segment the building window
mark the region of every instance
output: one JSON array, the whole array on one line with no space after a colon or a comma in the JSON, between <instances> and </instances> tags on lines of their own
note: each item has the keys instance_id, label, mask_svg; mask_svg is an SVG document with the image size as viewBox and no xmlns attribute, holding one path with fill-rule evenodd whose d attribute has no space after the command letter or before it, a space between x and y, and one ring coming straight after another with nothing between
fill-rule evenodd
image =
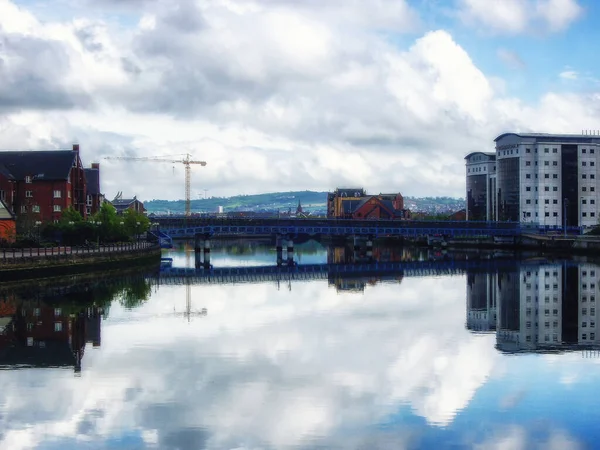
<instances>
[{"instance_id":1,"label":"building window","mask_svg":"<svg viewBox=\"0 0 600 450\"><path fill-rule=\"evenodd\" d=\"M557 199L553 199L553 204L558 204L558 200Z\"/></svg>"},{"instance_id":2,"label":"building window","mask_svg":"<svg viewBox=\"0 0 600 450\"><path fill-rule=\"evenodd\" d=\"M59 190L54 190L53 197L56 198L61 198L61 191Z\"/></svg>"},{"instance_id":3,"label":"building window","mask_svg":"<svg viewBox=\"0 0 600 450\"><path fill-rule=\"evenodd\" d=\"M585 154L586 153L586 149L582 149L582 153Z\"/></svg>"},{"instance_id":4,"label":"building window","mask_svg":"<svg viewBox=\"0 0 600 450\"><path fill-rule=\"evenodd\" d=\"M552 152L556 154L558 151L558 149L557 148L553 148L553 151Z\"/></svg>"},{"instance_id":5,"label":"building window","mask_svg":"<svg viewBox=\"0 0 600 450\"><path fill-rule=\"evenodd\" d=\"M37 213L41 212L40 211L40 206L38 205L33 205L32 208L32 212Z\"/></svg>"},{"instance_id":6,"label":"building window","mask_svg":"<svg viewBox=\"0 0 600 450\"><path fill-rule=\"evenodd\" d=\"M554 186L553 189L553 191L556 191L554 192L558 191L558 187Z\"/></svg>"},{"instance_id":7,"label":"building window","mask_svg":"<svg viewBox=\"0 0 600 450\"><path fill-rule=\"evenodd\" d=\"M53 207L53 211L56 212L61 212L61 210L62 210L60 205L54 205Z\"/></svg>"},{"instance_id":8,"label":"building window","mask_svg":"<svg viewBox=\"0 0 600 450\"><path fill-rule=\"evenodd\" d=\"M587 174L582 174L582 179L586 179L587 178Z\"/></svg>"},{"instance_id":9,"label":"building window","mask_svg":"<svg viewBox=\"0 0 600 450\"><path fill-rule=\"evenodd\" d=\"M527 186L526 189L526 191L531 191L531 187L529 186Z\"/></svg>"},{"instance_id":10,"label":"building window","mask_svg":"<svg viewBox=\"0 0 600 450\"><path fill-rule=\"evenodd\" d=\"M32 177L30 176L26 176L25 179L25 183L32 183Z\"/></svg>"},{"instance_id":11,"label":"building window","mask_svg":"<svg viewBox=\"0 0 600 450\"><path fill-rule=\"evenodd\" d=\"M33 192L29 190L28 189L25 193L25 197L28 198L32 198L33 196Z\"/></svg>"},{"instance_id":12,"label":"building window","mask_svg":"<svg viewBox=\"0 0 600 450\"><path fill-rule=\"evenodd\" d=\"M526 153L531 153L531 149L530 148L526 148Z\"/></svg>"},{"instance_id":13,"label":"building window","mask_svg":"<svg viewBox=\"0 0 600 450\"><path fill-rule=\"evenodd\" d=\"M549 153L549 148L544 148L544 153Z\"/></svg>"},{"instance_id":14,"label":"building window","mask_svg":"<svg viewBox=\"0 0 600 450\"><path fill-rule=\"evenodd\" d=\"M590 164L590 166L595 166L595 162L593 161L591 161Z\"/></svg>"},{"instance_id":15,"label":"building window","mask_svg":"<svg viewBox=\"0 0 600 450\"><path fill-rule=\"evenodd\" d=\"M531 204L531 200L529 199L527 199L526 202L526 204Z\"/></svg>"},{"instance_id":16,"label":"building window","mask_svg":"<svg viewBox=\"0 0 600 450\"><path fill-rule=\"evenodd\" d=\"M590 154L594 154L595 152L595 150L594 149L590 149Z\"/></svg>"},{"instance_id":17,"label":"building window","mask_svg":"<svg viewBox=\"0 0 600 450\"><path fill-rule=\"evenodd\" d=\"M550 178L550 174L547 174L547 172L544 176L545 179L549 179Z\"/></svg>"},{"instance_id":18,"label":"building window","mask_svg":"<svg viewBox=\"0 0 600 450\"><path fill-rule=\"evenodd\" d=\"M526 179L530 179L531 178L531 174L526 174Z\"/></svg>"},{"instance_id":19,"label":"building window","mask_svg":"<svg viewBox=\"0 0 600 450\"><path fill-rule=\"evenodd\" d=\"M557 212L553 212L553 217L558 217L558 213Z\"/></svg>"},{"instance_id":20,"label":"building window","mask_svg":"<svg viewBox=\"0 0 600 450\"><path fill-rule=\"evenodd\" d=\"M27 207L26 205L22 205L21 208L21 213L26 213L27 211Z\"/></svg>"},{"instance_id":21,"label":"building window","mask_svg":"<svg viewBox=\"0 0 600 450\"><path fill-rule=\"evenodd\" d=\"M550 166L549 161L544 161L544 165L547 166L549 166L549 164Z\"/></svg>"},{"instance_id":22,"label":"building window","mask_svg":"<svg viewBox=\"0 0 600 450\"><path fill-rule=\"evenodd\" d=\"M556 166L558 165L558 162L557 161L553 161L553 164L551 165Z\"/></svg>"},{"instance_id":23,"label":"building window","mask_svg":"<svg viewBox=\"0 0 600 450\"><path fill-rule=\"evenodd\" d=\"M526 161L525 164L526 166L530 166L531 164L531 162L530 161Z\"/></svg>"},{"instance_id":24,"label":"building window","mask_svg":"<svg viewBox=\"0 0 600 450\"><path fill-rule=\"evenodd\" d=\"M549 204L549 199L545 199L544 203L547 204ZM547 276L549 276L548 274Z\"/></svg>"},{"instance_id":25,"label":"building window","mask_svg":"<svg viewBox=\"0 0 600 450\"><path fill-rule=\"evenodd\" d=\"M549 191L549 186L546 186L544 189L544 191L547 191L545 192Z\"/></svg>"},{"instance_id":26,"label":"building window","mask_svg":"<svg viewBox=\"0 0 600 450\"><path fill-rule=\"evenodd\" d=\"M549 212L545 212L545 217L549 217L550 216Z\"/></svg>"},{"instance_id":27,"label":"building window","mask_svg":"<svg viewBox=\"0 0 600 450\"><path fill-rule=\"evenodd\" d=\"M62 322L55 322L55 326L54 328L55 332L58 332L62 331Z\"/></svg>"},{"instance_id":28,"label":"building window","mask_svg":"<svg viewBox=\"0 0 600 450\"><path fill-rule=\"evenodd\" d=\"M587 189L585 186L581 188L582 192L588 191L587 190Z\"/></svg>"},{"instance_id":29,"label":"building window","mask_svg":"<svg viewBox=\"0 0 600 450\"><path fill-rule=\"evenodd\" d=\"M62 312L61 308L56 308L55 307L54 312L55 317L58 317L62 315Z\"/></svg>"},{"instance_id":30,"label":"building window","mask_svg":"<svg viewBox=\"0 0 600 450\"><path fill-rule=\"evenodd\" d=\"M553 179L558 179L558 174L553 174Z\"/></svg>"},{"instance_id":31,"label":"building window","mask_svg":"<svg viewBox=\"0 0 600 450\"><path fill-rule=\"evenodd\" d=\"M67 197L70 198L71 198L71 191L69 190L67 190Z\"/></svg>"},{"instance_id":32,"label":"building window","mask_svg":"<svg viewBox=\"0 0 600 450\"><path fill-rule=\"evenodd\" d=\"M0 199L2 200L6 200L6 194L4 190L0 190Z\"/></svg>"},{"instance_id":33,"label":"building window","mask_svg":"<svg viewBox=\"0 0 600 450\"><path fill-rule=\"evenodd\" d=\"M583 161L582 164L582 166L586 166L587 165L586 161Z\"/></svg>"}]
</instances>

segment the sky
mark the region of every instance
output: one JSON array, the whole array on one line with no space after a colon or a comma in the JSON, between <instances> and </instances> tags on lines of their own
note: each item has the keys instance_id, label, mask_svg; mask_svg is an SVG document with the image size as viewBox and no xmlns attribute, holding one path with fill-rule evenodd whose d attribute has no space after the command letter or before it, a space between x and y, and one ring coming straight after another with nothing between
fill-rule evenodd
<instances>
[{"instance_id":1,"label":"sky","mask_svg":"<svg viewBox=\"0 0 600 450\"><path fill-rule=\"evenodd\" d=\"M113 157L155 157L178 161L187 153L208 165L192 167L192 198L298 190L331 190L337 187L360 186L371 192L398 192L411 196L464 196L464 156L473 151L494 151L494 138L505 132L550 132L573 133L600 128L600 76L595 45L599 38L600 3L591 0L181 0L0 0L0 149L59 149L79 142L84 165L101 162L101 188L109 200L118 192L144 200L184 198L184 166L180 163L118 160Z\"/></svg>"}]
</instances>

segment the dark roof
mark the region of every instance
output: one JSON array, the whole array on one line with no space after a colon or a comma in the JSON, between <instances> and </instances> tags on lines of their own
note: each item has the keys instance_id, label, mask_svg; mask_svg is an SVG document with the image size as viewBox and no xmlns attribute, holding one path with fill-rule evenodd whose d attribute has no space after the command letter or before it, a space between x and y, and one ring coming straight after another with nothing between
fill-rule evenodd
<instances>
[{"instance_id":1,"label":"dark roof","mask_svg":"<svg viewBox=\"0 0 600 450\"><path fill-rule=\"evenodd\" d=\"M31 176L35 179L44 180L67 180L75 159L77 152L70 150L60 150L58 151L0 151L0 162L16 180L22 181L27 176Z\"/></svg>"},{"instance_id":2,"label":"dark roof","mask_svg":"<svg viewBox=\"0 0 600 450\"><path fill-rule=\"evenodd\" d=\"M472 156L478 154L484 155L484 156L488 157L488 161L491 161L496 159L496 154L493 152L488 152L474 151L476 152L472 152L467 155L466 155L464 159L468 159Z\"/></svg>"},{"instance_id":3,"label":"dark roof","mask_svg":"<svg viewBox=\"0 0 600 450\"><path fill-rule=\"evenodd\" d=\"M86 180L87 192L90 195L100 195L100 178L99 169L93 168L85 168L84 171Z\"/></svg>"},{"instance_id":4,"label":"dark roof","mask_svg":"<svg viewBox=\"0 0 600 450\"><path fill-rule=\"evenodd\" d=\"M573 141L585 143L597 142L600 141L600 135L586 134L562 134L540 133L514 133L510 132L508 133L504 133L500 135L494 139L495 142L507 136L511 135L523 138L532 138L541 140L542 142L547 141L559 141L561 140L573 142Z\"/></svg>"},{"instance_id":5,"label":"dark roof","mask_svg":"<svg viewBox=\"0 0 600 450\"><path fill-rule=\"evenodd\" d=\"M6 167L4 164L0 164L0 174L10 180L14 180L14 177Z\"/></svg>"},{"instance_id":6,"label":"dark roof","mask_svg":"<svg viewBox=\"0 0 600 450\"><path fill-rule=\"evenodd\" d=\"M5 368L46 367L58 367L75 366L76 360L67 341L54 341L50 340L44 342L43 347L39 345L29 346L18 344L0 349L0 369Z\"/></svg>"}]
</instances>

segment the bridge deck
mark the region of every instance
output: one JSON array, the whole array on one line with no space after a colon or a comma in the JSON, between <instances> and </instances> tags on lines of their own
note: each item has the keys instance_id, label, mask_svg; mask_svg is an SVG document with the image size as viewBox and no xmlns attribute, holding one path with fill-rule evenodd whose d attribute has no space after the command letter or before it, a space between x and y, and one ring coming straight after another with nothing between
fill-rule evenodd
<instances>
[{"instance_id":1,"label":"bridge deck","mask_svg":"<svg viewBox=\"0 0 600 450\"><path fill-rule=\"evenodd\" d=\"M558 264L554 262L537 260L530 263L506 259L492 259L490 260L455 260L372 263L342 264L317 264L290 266L279 266L229 267L205 269L166 267L162 268L159 278L159 284L209 284L284 281L292 280L296 281L326 279L330 277L350 278L371 277L385 278L396 277L455 275L463 274L469 271L485 271L505 270L514 271L521 265Z\"/></svg>"},{"instance_id":2,"label":"bridge deck","mask_svg":"<svg viewBox=\"0 0 600 450\"><path fill-rule=\"evenodd\" d=\"M357 236L392 237L442 236L451 237L504 236L517 236L521 234L521 228L519 222L478 222L456 221L406 221L374 220L300 219L203 219L157 218L161 230L173 238L189 238L199 235L213 236L218 235L292 235Z\"/></svg>"}]
</instances>

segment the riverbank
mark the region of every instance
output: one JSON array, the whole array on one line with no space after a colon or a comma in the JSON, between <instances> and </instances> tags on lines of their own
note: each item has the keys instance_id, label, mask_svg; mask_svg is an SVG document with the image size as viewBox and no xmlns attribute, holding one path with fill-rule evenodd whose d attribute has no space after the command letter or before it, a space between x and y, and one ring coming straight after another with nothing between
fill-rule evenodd
<instances>
[{"instance_id":1,"label":"riverbank","mask_svg":"<svg viewBox=\"0 0 600 450\"><path fill-rule=\"evenodd\" d=\"M1 260L0 265L0 282L14 281L32 278L47 277L76 274L96 270L100 270L124 268L129 268L135 265L143 265L155 262L160 265L161 250L159 246L151 243L142 242L129 244L102 246L98 248L61 247L62 253L52 249L11 249L0 251Z\"/></svg>"}]
</instances>

